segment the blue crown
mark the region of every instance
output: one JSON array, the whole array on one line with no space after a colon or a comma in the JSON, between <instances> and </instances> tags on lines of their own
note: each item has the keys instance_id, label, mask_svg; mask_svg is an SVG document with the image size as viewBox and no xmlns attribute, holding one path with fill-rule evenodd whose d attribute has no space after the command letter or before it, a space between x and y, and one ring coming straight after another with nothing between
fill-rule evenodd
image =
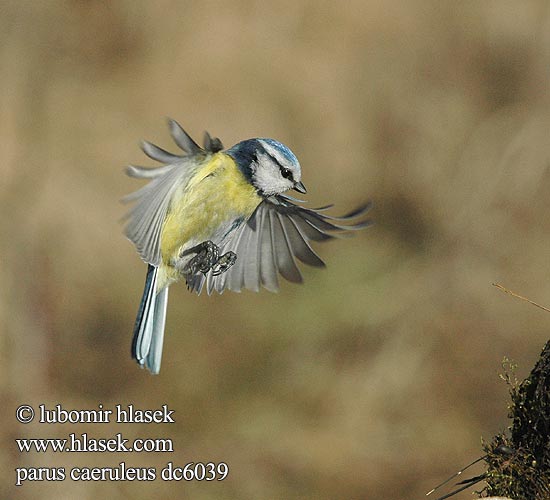
<instances>
[{"instance_id":1,"label":"blue crown","mask_svg":"<svg viewBox=\"0 0 550 500\"><path fill-rule=\"evenodd\" d=\"M267 143L271 146L278 150L285 158L288 162L298 166L299 162L297 158L291 150L286 146L280 142L273 139L267 138L260 139Z\"/></svg>"}]
</instances>

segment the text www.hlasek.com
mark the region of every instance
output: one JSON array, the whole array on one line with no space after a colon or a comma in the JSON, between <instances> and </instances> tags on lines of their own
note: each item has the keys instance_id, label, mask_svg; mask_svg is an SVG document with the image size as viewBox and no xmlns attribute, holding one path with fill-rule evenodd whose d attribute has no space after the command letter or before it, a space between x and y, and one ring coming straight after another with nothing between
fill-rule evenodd
<instances>
[{"instance_id":1,"label":"text www.hlasek.com","mask_svg":"<svg viewBox=\"0 0 550 500\"><path fill-rule=\"evenodd\" d=\"M172 440L163 438L135 439L130 443L128 439L122 437L121 433L116 434L113 438L99 438L99 439L88 437L87 433L83 433L78 436L72 432L67 439L59 438L54 438L46 439L42 438L20 439L15 440L20 452L45 452L49 451L58 452L162 452L174 452Z\"/></svg>"}]
</instances>

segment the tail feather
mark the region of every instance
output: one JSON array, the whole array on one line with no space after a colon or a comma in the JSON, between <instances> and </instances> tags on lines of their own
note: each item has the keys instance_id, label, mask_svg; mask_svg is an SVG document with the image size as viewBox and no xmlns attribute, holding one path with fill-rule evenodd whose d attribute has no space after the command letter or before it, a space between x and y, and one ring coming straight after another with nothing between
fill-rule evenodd
<instances>
[{"instance_id":1,"label":"tail feather","mask_svg":"<svg viewBox=\"0 0 550 500\"><path fill-rule=\"evenodd\" d=\"M163 346L165 322L168 296L168 286L158 293L156 300L154 314L153 328L149 351L145 361L145 366L154 374L158 374L160 370Z\"/></svg>"},{"instance_id":2,"label":"tail feather","mask_svg":"<svg viewBox=\"0 0 550 500\"><path fill-rule=\"evenodd\" d=\"M156 291L158 274L158 268L150 265L149 264L147 272L144 290L137 316L134 329L134 335L132 345L132 356L142 367L144 366L154 374L159 373L160 369L166 312L168 288L163 289L157 295Z\"/></svg>"}]
</instances>

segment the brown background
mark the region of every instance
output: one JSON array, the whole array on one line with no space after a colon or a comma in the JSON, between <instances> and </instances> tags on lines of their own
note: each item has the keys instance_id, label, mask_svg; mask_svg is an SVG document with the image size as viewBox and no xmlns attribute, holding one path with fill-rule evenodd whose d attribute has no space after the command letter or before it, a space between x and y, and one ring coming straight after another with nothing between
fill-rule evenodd
<instances>
[{"instance_id":1,"label":"brown background","mask_svg":"<svg viewBox=\"0 0 550 500\"><path fill-rule=\"evenodd\" d=\"M490 283L499 282L542 303L550 304L550 110L549 103L550 11L546 1L387 1L167 2L121 1L23 2L4 0L0 5L0 144L2 256L0 297L2 418L0 468L5 473L0 496L7 498L177 498L222 499L320 498L417 499L445 476L480 455L480 441L507 427L507 388L498 376L504 355L518 361L518 377L527 375L548 336L550 315L497 291ZM311 206L334 202L341 213L366 199L374 200L376 226L352 239L316 247L328 264L327 270L306 269L304 286L285 284L277 295L268 292L196 297L179 284L171 290L163 365L159 377L140 370L128 356L132 330L146 268L121 232L119 199L140 185L122 174L124 164L148 164L136 145L141 137L173 150L165 122L167 115L176 119L197 139L207 129L229 146L247 137L274 137L288 144L301 160ZM35 482L13 489L15 466L115 466L124 459L128 466L161 467L168 462L226 461L231 474L222 483L115 483ZM78 409L113 408L116 403L151 409L167 403L176 413L173 425L72 425L18 424L13 413L22 403ZM174 454L17 454L15 437L64 437L74 431L96 437L171 437L174 441Z\"/></svg>"}]
</instances>

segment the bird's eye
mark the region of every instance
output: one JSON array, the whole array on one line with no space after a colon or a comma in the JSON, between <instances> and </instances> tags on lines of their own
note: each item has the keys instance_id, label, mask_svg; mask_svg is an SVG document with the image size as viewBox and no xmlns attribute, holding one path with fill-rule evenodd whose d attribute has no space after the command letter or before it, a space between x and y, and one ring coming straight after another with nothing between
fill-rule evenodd
<instances>
[{"instance_id":1,"label":"bird's eye","mask_svg":"<svg viewBox=\"0 0 550 500\"><path fill-rule=\"evenodd\" d=\"M292 177L292 172L290 169L282 168L281 170L281 174L284 178L292 180L293 176Z\"/></svg>"}]
</instances>

